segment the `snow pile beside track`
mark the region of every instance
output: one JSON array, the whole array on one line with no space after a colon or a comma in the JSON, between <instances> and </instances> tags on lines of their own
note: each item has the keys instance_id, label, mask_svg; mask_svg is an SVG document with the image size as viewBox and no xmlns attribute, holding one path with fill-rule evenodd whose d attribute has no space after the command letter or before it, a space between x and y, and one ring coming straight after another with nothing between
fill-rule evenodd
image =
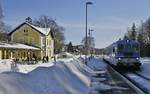
<instances>
[{"instance_id":1,"label":"snow pile beside track","mask_svg":"<svg viewBox=\"0 0 150 94\"><path fill-rule=\"evenodd\" d=\"M35 69L40 66L49 67L53 65L53 62L52 64L53 61L51 61L47 63L41 63L29 65L26 64L26 65L17 64L16 69L17 67L17 71L24 73L27 73ZM14 71L14 67L12 65L12 60L0 60L0 73L5 72L7 72Z\"/></svg>"},{"instance_id":2,"label":"snow pile beside track","mask_svg":"<svg viewBox=\"0 0 150 94\"><path fill-rule=\"evenodd\" d=\"M2 72L11 71L11 63L13 63L9 60L0 60L0 74Z\"/></svg>"},{"instance_id":3,"label":"snow pile beside track","mask_svg":"<svg viewBox=\"0 0 150 94\"><path fill-rule=\"evenodd\" d=\"M23 73L27 73L30 72L38 67L48 67L53 66L54 62L53 64L51 60L50 62L46 63L41 63L30 65L18 65L20 64L17 65L18 67L19 72Z\"/></svg>"},{"instance_id":4,"label":"snow pile beside track","mask_svg":"<svg viewBox=\"0 0 150 94\"><path fill-rule=\"evenodd\" d=\"M88 94L89 91L88 80L89 82L88 77L86 77L79 69L81 68L76 68L74 64L72 63L57 62L56 64L50 67L39 67L32 71L27 74L19 73L15 72L11 72L1 73L0 76L0 94Z\"/></svg>"},{"instance_id":5,"label":"snow pile beside track","mask_svg":"<svg viewBox=\"0 0 150 94\"><path fill-rule=\"evenodd\" d=\"M150 57L143 57L145 58L141 58L140 61L142 63L141 67L141 71L139 71L137 72L145 77L150 79Z\"/></svg>"}]
</instances>

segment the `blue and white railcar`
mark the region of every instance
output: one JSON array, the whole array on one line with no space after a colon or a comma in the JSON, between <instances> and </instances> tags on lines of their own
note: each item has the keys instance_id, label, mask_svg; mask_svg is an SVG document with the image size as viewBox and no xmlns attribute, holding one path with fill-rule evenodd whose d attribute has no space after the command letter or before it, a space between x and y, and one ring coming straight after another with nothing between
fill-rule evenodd
<instances>
[{"instance_id":1,"label":"blue and white railcar","mask_svg":"<svg viewBox=\"0 0 150 94\"><path fill-rule=\"evenodd\" d=\"M106 49L108 56L108 58L104 58L108 61L113 65L116 66L131 67L135 67L139 68L141 64L139 58L140 60L140 46L138 42L137 41L125 38L126 39L121 39L123 40L119 39L119 40L108 47L107 46L107 51Z\"/></svg>"}]
</instances>

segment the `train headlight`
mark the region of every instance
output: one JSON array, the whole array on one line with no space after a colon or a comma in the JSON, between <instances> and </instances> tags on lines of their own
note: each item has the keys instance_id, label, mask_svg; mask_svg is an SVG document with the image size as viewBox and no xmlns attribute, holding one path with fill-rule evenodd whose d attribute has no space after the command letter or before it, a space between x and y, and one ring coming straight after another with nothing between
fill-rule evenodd
<instances>
[{"instance_id":1,"label":"train headlight","mask_svg":"<svg viewBox=\"0 0 150 94\"><path fill-rule=\"evenodd\" d=\"M118 60L121 60L121 58L118 58Z\"/></svg>"},{"instance_id":2,"label":"train headlight","mask_svg":"<svg viewBox=\"0 0 150 94\"><path fill-rule=\"evenodd\" d=\"M139 60L138 56L136 59Z\"/></svg>"}]
</instances>

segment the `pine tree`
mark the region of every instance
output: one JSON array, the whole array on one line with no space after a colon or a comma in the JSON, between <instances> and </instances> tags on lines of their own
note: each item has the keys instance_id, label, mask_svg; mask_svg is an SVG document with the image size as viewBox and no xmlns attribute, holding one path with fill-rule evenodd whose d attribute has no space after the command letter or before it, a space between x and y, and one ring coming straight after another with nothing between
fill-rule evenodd
<instances>
[{"instance_id":1,"label":"pine tree","mask_svg":"<svg viewBox=\"0 0 150 94\"><path fill-rule=\"evenodd\" d=\"M135 40L137 39L137 35L135 23L133 23L131 30L130 29L127 33L127 37L130 39Z\"/></svg>"},{"instance_id":2,"label":"pine tree","mask_svg":"<svg viewBox=\"0 0 150 94\"><path fill-rule=\"evenodd\" d=\"M69 42L67 50L67 52L71 52L72 54L73 50L72 42Z\"/></svg>"}]
</instances>

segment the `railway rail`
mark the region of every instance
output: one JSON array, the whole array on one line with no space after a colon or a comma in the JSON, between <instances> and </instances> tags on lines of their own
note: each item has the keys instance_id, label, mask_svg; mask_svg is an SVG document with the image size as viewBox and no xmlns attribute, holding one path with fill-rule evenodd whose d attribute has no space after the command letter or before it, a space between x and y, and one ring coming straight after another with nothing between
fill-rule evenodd
<instances>
[{"instance_id":1,"label":"railway rail","mask_svg":"<svg viewBox=\"0 0 150 94\"><path fill-rule=\"evenodd\" d=\"M136 72L132 73L129 73L131 74L129 75L128 74L125 74L124 76L137 86L142 90L143 90L145 94L150 94L150 89L148 85L147 84L150 84L150 78L148 78ZM143 82L146 83L146 84L143 84ZM131 77L130 75L133 75ZM132 77L133 76L135 76L133 77ZM135 80L135 78L136 78L136 79ZM137 79L138 79L138 80L137 81Z\"/></svg>"},{"instance_id":2,"label":"railway rail","mask_svg":"<svg viewBox=\"0 0 150 94\"><path fill-rule=\"evenodd\" d=\"M144 79L150 81L150 78L148 78L141 74L137 72L134 72L134 75L135 73L138 77L139 76Z\"/></svg>"},{"instance_id":3,"label":"railway rail","mask_svg":"<svg viewBox=\"0 0 150 94\"><path fill-rule=\"evenodd\" d=\"M150 92L146 89L136 82L134 81L136 80L134 80L130 77L119 71L114 68L108 61L104 60L105 63L109 65L107 66L111 66L110 67L113 71L114 72L117 74L119 75L117 76L119 76L127 83L135 90L137 94L150 94ZM135 72L133 74L137 75L138 76L142 77L142 78L150 81L150 79L147 78Z\"/></svg>"}]
</instances>

